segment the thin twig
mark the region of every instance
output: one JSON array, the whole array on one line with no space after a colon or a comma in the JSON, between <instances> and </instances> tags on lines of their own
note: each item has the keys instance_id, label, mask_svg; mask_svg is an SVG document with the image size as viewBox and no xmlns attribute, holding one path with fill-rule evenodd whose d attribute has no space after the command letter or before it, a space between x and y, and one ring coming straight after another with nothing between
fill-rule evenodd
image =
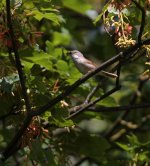
<instances>
[{"instance_id":1,"label":"thin twig","mask_svg":"<svg viewBox=\"0 0 150 166\"><path fill-rule=\"evenodd\" d=\"M4 161L9 157L17 151L14 150L18 150L17 145L18 147L18 142L23 134L26 130L28 126L31 121L32 118L29 116L27 116L23 122L23 124L19 130L15 135L14 137L8 145L2 154L3 158L2 160Z\"/></svg>"},{"instance_id":2,"label":"thin twig","mask_svg":"<svg viewBox=\"0 0 150 166\"><path fill-rule=\"evenodd\" d=\"M138 36L138 42L141 43L141 41L142 35L144 30L145 24L146 13L144 9L139 3L134 0L131 1L137 6L137 9L138 7L142 14L141 22L140 29Z\"/></svg>"},{"instance_id":3,"label":"thin twig","mask_svg":"<svg viewBox=\"0 0 150 166\"><path fill-rule=\"evenodd\" d=\"M122 62L121 64L122 60L120 60L118 66L117 71L117 75L118 77L116 79L116 87L118 87L120 83L120 76L121 70L121 66Z\"/></svg>"},{"instance_id":4,"label":"thin twig","mask_svg":"<svg viewBox=\"0 0 150 166\"><path fill-rule=\"evenodd\" d=\"M97 103L98 102L109 96L120 89L120 85L119 87L116 87L111 90L107 92L103 95L95 100L90 102L90 103L83 105L82 109L81 107L77 112L75 112L66 118L67 119L71 119L78 115L89 108L90 107Z\"/></svg>"},{"instance_id":5,"label":"thin twig","mask_svg":"<svg viewBox=\"0 0 150 166\"><path fill-rule=\"evenodd\" d=\"M98 98L94 101L90 103L86 104L88 103L86 103L80 106L75 110L77 111L73 111L75 112L71 114L67 119L73 118L75 116L79 114L90 107L97 103L99 101L100 101L106 97L103 96L107 96L108 93L110 95L112 90L114 89L111 90L110 91L110 94L109 93L109 92L108 92L102 96ZM115 86L114 90L116 88L116 90L120 89L121 87L119 84L120 73L121 69L121 60L120 60L117 71L117 75L118 77L116 79L116 87ZM96 89L95 87L94 91L95 93L95 89Z\"/></svg>"},{"instance_id":6,"label":"thin twig","mask_svg":"<svg viewBox=\"0 0 150 166\"><path fill-rule=\"evenodd\" d=\"M69 109L68 112L71 114L75 112L76 112L85 105L89 103L91 100L93 96L100 87L100 84L97 85L97 86L92 89L92 90L87 96L85 100L82 104L75 106Z\"/></svg>"},{"instance_id":7,"label":"thin twig","mask_svg":"<svg viewBox=\"0 0 150 166\"><path fill-rule=\"evenodd\" d=\"M142 117L141 122L140 120L139 124L134 124L131 122L122 121L121 119L121 123L120 121L121 125L125 126L127 128L122 129L118 132L116 134L112 135L110 139L111 141L115 141L119 139L125 134L128 134L126 133L132 130L133 131L134 130L135 131L139 131L140 128L147 122L149 122L150 116L150 115L146 115L145 117ZM149 131L149 128L148 129Z\"/></svg>"},{"instance_id":8,"label":"thin twig","mask_svg":"<svg viewBox=\"0 0 150 166\"><path fill-rule=\"evenodd\" d=\"M84 111L86 106L86 109L90 107L89 105L88 107L88 104L91 105L91 103L89 103L91 99L95 93L100 87L100 84L97 85L97 86L93 88L93 89L89 94L84 102L84 103L79 106L75 106L75 107L70 109L69 112L71 113L70 117L71 116L74 114L75 115L78 111L78 113ZM117 75L118 77L116 79L116 87L117 87L121 86L119 84L120 72L121 68L121 64L120 61L118 67L117 71Z\"/></svg>"},{"instance_id":9,"label":"thin twig","mask_svg":"<svg viewBox=\"0 0 150 166\"><path fill-rule=\"evenodd\" d=\"M4 115L0 116L0 121L2 121L3 119L3 121L8 117L12 115L16 115L20 112L13 112L14 110L13 109L11 110L7 113Z\"/></svg>"},{"instance_id":10,"label":"thin twig","mask_svg":"<svg viewBox=\"0 0 150 166\"><path fill-rule=\"evenodd\" d=\"M85 103L89 103L91 100L93 96L97 91L100 87L101 86L98 82L98 85L92 89L92 90L88 95L86 98L87 99L83 102Z\"/></svg>"},{"instance_id":11,"label":"thin twig","mask_svg":"<svg viewBox=\"0 0 150 166\"><path fill-rule=\"evenodd\" d=\"M117 129L119 125L121 120L126 118L129 113L130 113L130 109L127 109L126 111L121 114L111 126L109 130L105 133L105 137L109 138L116 129L116 127ZM145 82L149 80L149 78L144 78L146 79L140 79L139 84L137 90L134 94L130 102L130 106L131 104L130 108L131 108L133 104L134 104L137 99L138 95L137 96L137 91L141 91L143 87L144 83L145 85Z\"/></svg>"},{"instance_id":12,"label":"thin twig","mask_svg":"<svg viewBox=\"0 0 150 166\"><path fill-rule=\"evenodd\" d=\"M126 111L124 112L129 111L131 111L137 109L150 108L150 103L140 103L142 104L128 105L123 106L109 107L101 107L91 108L93 107L89 108L89 111L96 112L119 112Z\"/></svg>"},{"instance_id":13,"label":"thin twig","mask_svg":"<svg viewBox=\"0 0 150 166\"><path fill-rule=\"evenodd\" d=\"M83 83L90 78L105 68L106 68L112 64L116 62L121 58L122 58L122 54L123 54L122 52L120 53L114 57L113 57L107 61L105 62L100 66L84 75L83 77L79 79L72 85L63 93L59 95L55 98L49 102L45 105L35 111L32 112L32 116L40 115L41 114L46 111L46 110L50 108L61 100L65 98L64 97L68 96L69 94Z\"/></svg>"}]
</instances>

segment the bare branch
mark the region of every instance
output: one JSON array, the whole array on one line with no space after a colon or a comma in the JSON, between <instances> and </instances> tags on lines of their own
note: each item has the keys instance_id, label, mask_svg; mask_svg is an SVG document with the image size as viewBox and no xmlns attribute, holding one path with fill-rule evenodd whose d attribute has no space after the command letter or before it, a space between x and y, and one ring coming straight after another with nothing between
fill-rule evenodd
<instances>
[{"instance_id":1,"label":"bare branch","mask_svg":"<svg viewBox=\"0 0 150 166\"><path fill-rule=\"evenodd\" d=\"M116 127L117 129L119 125L121 120L126 118L130 112L130 109L127 109L127 110L120 115L112 125L111 127L105 134L106 137L110 137L112 134L116 129ZM137 90L134 94L130 102L130 106L131 104L130 108L131 108L136 101L138 96L137 93L137 91L141 91L144 85L149 79L149 78L142 79L142 77L139 81L139 86L138 84ZM149 105L146 106L145 104L145 107L149 107ZM140 107L141 106L137 107L140 108ZM135 106L134 110L136 108Z\"/></svg>"},{"instance_id":2,"label":"bare branch","mask_svg":"<svg viewBox=\"0 0 150 166\"><path fill-rule=\"evenodd\" d=\"M89 103L96 92L100 87L100 84L97 85L97 86L93 88L89 94L87 96L85 100L84 102L83 100L83 103L77 106L75 106L69 109L68 112L71 114L75 112L76 112L85 105Z\"/></svg>"},{"instance_id":3,"label":"bare branch","mask_svg":"<svg viewBox=\"0 0 150 166\"><path fill-rule=\"evenodd\" d=\"M16 115L20 112L14 112L14 110L12 108L9 112L1 116L0 117L0 121L3 121L8 117L12 115Z\"/></svg>"},{"instance_id":4,"label":"bare branch","mask_svg":"<svg viewBox=\"0 0 150 166\"><path fill-rule=\"evenodd\" d=\"M100 87L102 85L98 84L97 86L92 89L92 90L88 95L85 101L83 102L85 103L89 103L91 100L93 96Z\"/></svg>"},{"instance_id":5,"label":"bare branch","mask_svg":"<svg viewBox=\"0 0 150 166\"><path fill-rule=\"evenodd\" d=\"M77 112L75 112L66 118L67 119L71 119L78 115L89 108L90 107L94 105L98 102L109 96L120 89L120 85L119 87L116 87L111 90L107 92L103 95L95 100L90 102L90 103L83 105L82 106Z\"/></svg>"},{"instance_id":6,"label":"bare branch","mask_svg":"<svg viewBox=\"0 0 150 166\"><path fill-rule=\"evenodd\" d=\"M32 118L28 116L27 116L23 122L23 124L19 130L15 135L14 137L8 145L2 154L3 154L3 161L4 161L8 158L18 150L18 142L22 136L23 134L26 130L28 126L31 121Z\"/></svg>"},{"instance_id":7,"label":"bare branch","mask_svg":"<svg viewBox=\"0 0 150 166\"><path fill-rule=\"evenodd\" d=\"M83 83L93 76L97 74L99 72L113 64L119 61L121 60L119 59L124 59L125 57L125 59L130 57L132 53L133 52L135 51L143 45L147 45L150 44L150 39L147 39L140 43L137 43L133 46L128 48L126 51L122 52L121 52L115 56L110 59L106 61L101 65L99 66L95 69L91 71L86 74L81 78L79 79L73 84L63 93L59 95L55 98L53 99L43 106L35 111L34 110L31 114L32 117L35 116L39 115L43 113L48 109L52 107L60 101L66 97L73 91Z\"/></svg>"},{"instance_id":8,"label":"bare branch","mask_svg":"<svg viewBox=\"0 0 150 166\"><path fill-rule=\"evenodd\" d=\"M109 107L103 107L89 108L89 111L98 112L117 112L126 111L124 112L128 111L131 111L137 109L149 108L150 107L150 103L142 103L140 104L131 105L123 106Z\"/></svg>"},{"instance_id":9,"label":"bare branch","mask_svg":"<svg viewBox=\"0 0 150 166\"><path fill-rule=\"evenodd\" d=\"M138 42L141 43L141 41L142 35L144 30L145 24L146 13L144 9L139 3L134 0L131 1L137 6L137 9L138 7L142 14L141 22L140 29L138 36Z\"/></svg>"},{"instance_id":10,"label":"bare branch","mask_svg":"<svg viewBox=\"0 0 150 166\"><path fill-rule=\"evenodd\" d=\"M120 130L115 134L111 136L110 140L113 141L115 141L122 137L124 134L128 134L126 133L132 130L133 131L134 130L135 131L139 131L139 130L147 121L148 123L150 119L150 115L149 114L141 118L141 121L137 124L133 124L132 122L128 122L123 120L121 120L120 124L121 122L121 125L125 126L125 128ZM149 131L149 128L148 129Z\"/></svg>"},{"instance_id":11,"label":"bare branch","mask_svg":"<svg viewBox=\"0 0 150 166\"><path fill-rule=\"evenodd\" d=\"M9 30L10 35L12 43L12 48L14 53L16 64L16 68L17 68L20 80L20 82L22 90L23 97L25 101L26 108L28 113L27 117L25 119L23 124L17 133L6 148L3 153L3 160L5 160L10 156L17 150L18 150L17 145L18 147L18 142L21 137L27 128L32 118L29 114L30 112L31 114L31 108L28 96L27 94L27 90L25 84L24 74L22 68L21 62L19 57L18 50L16 45L16 41L14 32L12 24L11 14L10 7L10 0L6 0L6 4L7 18L7 23Z\"/></svg>"}]
</instances>

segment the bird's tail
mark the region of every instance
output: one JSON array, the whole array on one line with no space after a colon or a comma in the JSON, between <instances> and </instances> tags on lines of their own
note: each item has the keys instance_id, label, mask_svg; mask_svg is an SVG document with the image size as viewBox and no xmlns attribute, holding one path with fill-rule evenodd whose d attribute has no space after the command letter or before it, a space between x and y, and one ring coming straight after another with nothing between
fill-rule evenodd
<instances>
[{"instance_id":1,"label":"bird's tail","mask_svg":"<svg viewBox=\"0 0 150 166\"><path fill-rule=\"evenodd\" d=\"M113 73L112 73L105 71L102 70L101 73L101 75L113 78L117 78L118 77L117 74Z\"/></svg>"}]
</instances>

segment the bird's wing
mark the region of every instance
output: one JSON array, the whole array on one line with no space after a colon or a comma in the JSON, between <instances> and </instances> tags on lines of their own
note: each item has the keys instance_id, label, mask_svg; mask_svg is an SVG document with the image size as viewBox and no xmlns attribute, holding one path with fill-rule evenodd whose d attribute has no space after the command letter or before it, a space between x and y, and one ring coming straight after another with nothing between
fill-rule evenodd
<instances>
[{"instance_id":1,"label":"bird's wing","mask_svg":"<svg viewBox=\"0 0 150 166\"><path fill-rule=\"evenodd\" d=\"M103 70L99 73L98 74L98 75L112 77L110 78L114 78L118 77L115 73L111 73ZM97 65L92 62L88 60L87 59L88 63L87 62L89 69L89 71L96 68L97 67L99 67Z\"/></svg>"},{"instance_id":2,"label":"bird's wing","mask_svg":"<svg viewBox=\"0 0 150 166\"><path fill-rule=\"evenodd\" d=\"M81 64L80 69L81 69L83 74L85 74L91 70L95 69L96 67L92 62L86 59L86 62L84 59L84 62L79 63ZM84 65L83 66L83 64L84 64Z\"/></svg>"}]
</instances>

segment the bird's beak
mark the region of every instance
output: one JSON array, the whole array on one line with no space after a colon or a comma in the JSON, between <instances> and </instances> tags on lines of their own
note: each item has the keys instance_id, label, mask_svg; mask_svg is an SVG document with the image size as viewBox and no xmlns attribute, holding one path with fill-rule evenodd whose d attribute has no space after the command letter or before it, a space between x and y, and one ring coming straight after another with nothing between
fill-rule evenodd
<instances>
[{"instance_id":1,"label":"bird's beak","mask_svg":"<svg viewBox=\"0 0 150 166\"><path fill-rule=\"evenodd\" d=\"M67 55L71 55L72 51L67 51L66 55L67 53Z\"/></svg>"}]
</instances>

